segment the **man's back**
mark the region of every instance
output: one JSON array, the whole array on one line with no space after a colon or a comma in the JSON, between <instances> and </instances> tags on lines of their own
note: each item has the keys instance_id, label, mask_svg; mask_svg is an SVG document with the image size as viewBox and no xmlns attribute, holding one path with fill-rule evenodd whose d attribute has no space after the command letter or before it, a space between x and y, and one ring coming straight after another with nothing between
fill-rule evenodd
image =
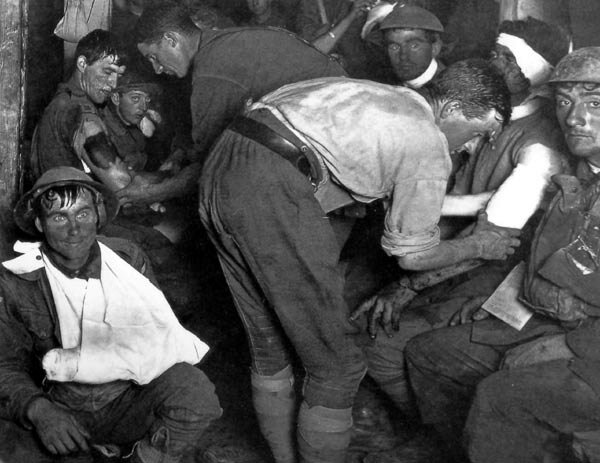
<instances>
[{"instance_id":1,"label":"man's back","mask_svg":"<svg viewBox=\"0 0 600 463\"><path fill-rule=\"evenodd\" d=\"M235 115L241 110L248 99L256 100L267 93L287 84L320 77L345 75L343 68L332 58L320 52L310 45L291 33L276 29L248 28L241 28L222 31L203 31L199 48L194 58L193 68L191 106L193 122L192 136L198 152L207 150Z\"/></svg>"}]
</instances>

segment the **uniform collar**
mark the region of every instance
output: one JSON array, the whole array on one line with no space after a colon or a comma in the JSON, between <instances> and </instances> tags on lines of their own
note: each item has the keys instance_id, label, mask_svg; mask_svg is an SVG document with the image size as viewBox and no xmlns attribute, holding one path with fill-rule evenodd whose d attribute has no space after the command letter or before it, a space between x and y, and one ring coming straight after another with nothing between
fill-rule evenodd
<instances>
[{"instance_id":1,"label":"uniform collar","mask_svg":"<svg viewBox=\"0 0 600 463\"><path fill-rule=\"evenodd\" d=\"M81 87L76 78L74 74L67 82L61 83L58 87L58 91L66 91L74 96L81 97L87 97L87 95Z\"/></svg>"},{"instance_id":2,"label":"uniform collar","mask_svg":"<svg viewBox=\"0 0 600 463\"><path fill-rule=\"evenodd\" d=\"M104 121L108 127L110 131L118 135L125 135L128 130L128 126L122 121L120 117L117 113L117 109L115 105L109 102L102 112L105 116Z\"/></svg>"},{"instance_id":3,"label":"uniform collar","mask_svg":"<svg viewBox=\"0 0 600 463\"><path fill-rule=\"evenodd\" d=\"M545 103L544 99L536 97L525 101L521 104L512 108L511 121L513 121L524 118L538 111Z\"/></svg>"},{"instance_id":4,"label":"uniform collar","mask_svg":"<svg viewBox=\"0 0 600 463\"><path fill-rule=\"evenodd\" d=\"M433 79L438 68L438 63L436 59L432 58L430 64L426 70L419 76L413 79L404 82L404 85L414 89L417 89L422 87L426 84Z\"/></svg>"},{"instance_id":5,"label":"uniform collar","mask_svg":"<svg viewBox=\"0 0 600 463\"><path fill-rule=\"evenodd\" d=\"M32 243L26 243L17 241L13 248L17 252L22 254L13 259L3 262L2 265L12 273L25 279L30 280L38 279L40 274L39 270L45 267L42 257L42 253L51 261L53 265L69 278L79 278L86 279L93 278L100 279L101 259L100 249L97 240L92 247L87 261L80 269L74 270L69 269L57 262L53 258L51 253L47 252L47 244L38 242Z\"/></svg>"}]
</instances>

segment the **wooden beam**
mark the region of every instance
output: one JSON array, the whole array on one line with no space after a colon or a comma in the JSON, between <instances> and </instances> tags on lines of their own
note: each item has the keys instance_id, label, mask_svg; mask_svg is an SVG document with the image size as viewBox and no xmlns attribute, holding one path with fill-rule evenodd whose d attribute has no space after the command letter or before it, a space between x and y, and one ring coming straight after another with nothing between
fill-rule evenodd
<instances>
[{"instance_id":1,"label":"wooden beam","mask_svg":"<svg viewBox=\"0 0 600 463\"><path fill-rule=\"evenodd\" d=\"M2 12L0 16L0 257L5 258L8 254L15 236L14 223L12 217L12 209L18 197L22 178L22 153L21 144L23 139L24 117L25 74L26 74L25 53L27 39L28 5L28 0L2 0Z\"/></svg>"}]
</instances>

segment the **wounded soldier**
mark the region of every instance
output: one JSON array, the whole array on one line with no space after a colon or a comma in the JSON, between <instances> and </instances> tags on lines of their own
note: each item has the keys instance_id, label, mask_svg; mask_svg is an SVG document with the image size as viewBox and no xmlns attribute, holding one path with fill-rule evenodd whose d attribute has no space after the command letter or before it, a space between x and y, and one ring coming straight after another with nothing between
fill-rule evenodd
<instances>
[{"instance_id":1,"label":"wounded soldier","mask_svg":"<svg viewBox=\"0 0 600 463\"><path fill-rule=\"evenodd\" d=\"M23 255L3 263L0 272L0 418L0 442L16 435L19 444L35 450L31 455L0 455L1 461L49 461L52 457L75 454L85 461L93 461L89 451L116 454L129 448L132 462L179 462L187 448L195 442L211 422L220 416L221 409L212 384L200 369L193 367L209 349L201 340L180 325L163 294L155 285L147 260L138 248L124 240L97 236L97 230L116 216L118 204L114 195L104 186L74 167L59 167L48 170L16 206L14 214L17 225L28 234L37 234L41 242L19 243L14 247ZM0 449L14 449L14 442L3 442Z\"/></svg>"},{"instance_id":2,"label":"wounded soldier","mask_svg":"<svg viewBox=\"0 0 600 463\"><path fill-rule=\"evenodd\" d=\"M406 353L409 375L423 421L438 430L458 454L461 433L467 416L465 435L469 460L475 463L599 461L600 423L600 348L599 344L600 288L599 274L600 228L600 138L600 47L587 47L569 54L559 62L550 80L555 92L556 114L570 152L579 161L576 176L558 175L553 178L559 190L541 221L534 236L524 280L520 288L520 298L534 313L520 331L495 318L421 334L407 344Z\"/></svg>"}]
</instances>

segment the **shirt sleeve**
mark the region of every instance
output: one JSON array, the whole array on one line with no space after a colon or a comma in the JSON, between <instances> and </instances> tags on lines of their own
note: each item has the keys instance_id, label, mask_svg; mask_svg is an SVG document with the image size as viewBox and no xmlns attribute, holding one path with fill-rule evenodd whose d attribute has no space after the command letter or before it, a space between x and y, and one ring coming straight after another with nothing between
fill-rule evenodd
<instances>
[{"instance_id":1,"label":"shirt sleeve","mask_svg":"<svg viewBox=\"0 0 600 463\"><path fill-rule=\"evenodd\" d=\"M420 252L430 249L438 245L440 241L440 234L438 226L446 188L447 178L441 176L438 178L405 180L395 186L390 207L386 215L383 236L381 242L382 248L387 254L400 257L408 254Z\"/></svg>"}]
</instances>

